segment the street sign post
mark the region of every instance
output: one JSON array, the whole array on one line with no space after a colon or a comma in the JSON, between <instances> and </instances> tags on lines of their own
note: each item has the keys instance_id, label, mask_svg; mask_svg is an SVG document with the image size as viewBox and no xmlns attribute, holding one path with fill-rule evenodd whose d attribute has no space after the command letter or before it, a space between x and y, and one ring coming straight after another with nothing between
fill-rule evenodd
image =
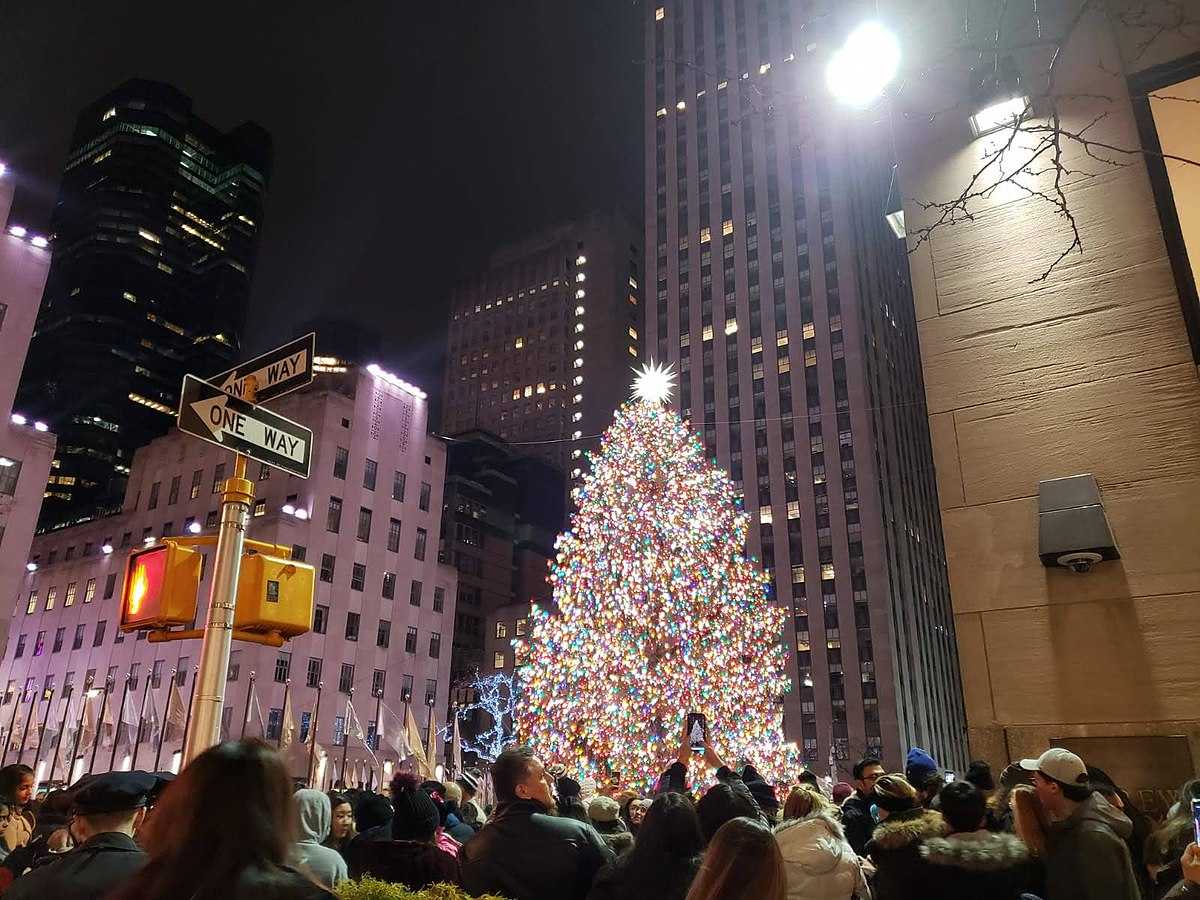
<instances>
[{"instance_id":1,"label":"street sign post","mask_svg":"<svg viewBox=\"0 0 1200 900\"><path fill-rule=\"evenodd\" d=\"M231 396L256 403L263 403L311 383L314 377L315 333L311 333L205 380Z\"/></svg>"},{"instance_id":2,"label":"street sign post","mask_svg":"<svg viewBox=\"0 0 1200 900\"><path fill-rule=\"evenodd\" d=\"M225 393L217 386L186 374L183 384L177 424L181 431L305 478L309 476L313 435L311 430L262 407Z\"/></svg>"}]
</instances>

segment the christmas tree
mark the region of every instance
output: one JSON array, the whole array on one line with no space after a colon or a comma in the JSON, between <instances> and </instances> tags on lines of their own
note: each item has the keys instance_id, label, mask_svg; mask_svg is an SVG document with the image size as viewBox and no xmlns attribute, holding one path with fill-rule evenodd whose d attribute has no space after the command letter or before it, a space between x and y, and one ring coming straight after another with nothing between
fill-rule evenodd
<instances>
[{"instance_id":1,"label":"christmas tree","mask_svg":"<svg viewBox=\"0 0 1200 900\"><path fill-rule=\"evenodd\" d=\"M518 711L518 733L544 757L578 774L602 780L618 772L625 784L647 790L677 754L686 713L705 713L712 747L729 763L749 758L770 778L794 774L795 746L784 745L780 697L789 687L780 640L785 614L768 601L766 575L744 553L747 519L728 476L705 458L701 443L663 402L670 390L671 374L650 366L639 375L634 400L617 411L579 491L571 529L560 536L550 574L557 614L535 609L529 641L516 644L525 699Z\"/></svg>"}]
</instances>

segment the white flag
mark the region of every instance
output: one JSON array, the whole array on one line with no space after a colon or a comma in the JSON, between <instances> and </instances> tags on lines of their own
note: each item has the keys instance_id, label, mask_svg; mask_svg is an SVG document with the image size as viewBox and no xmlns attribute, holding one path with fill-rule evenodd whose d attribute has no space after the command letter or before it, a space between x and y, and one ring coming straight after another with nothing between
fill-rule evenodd
<instances>
[{"instance_id":1,"label":"white flag","mask_svg":"<svg viewBox=\"0 0 1200 900\"><path fill-rule=\"evenodd\" d=\"M126 695L124 699L121 726L122 735L120 742L132 747L137 741L141 718L135 697L131 696L134 692L130 691L127 680L126 685Z\"/></svg>"},{"instance_id":2,"label":"white flag","mask_svg":"<svg viewBox=\"0 0 1200 900\"><path fill-rule=\"evenodd\" d=\"M297 726L295 721L290 690L286 694L282 715L280 749L286 749L290 747L295 742Z\"/></svg>"},{"instance_id":3,"label":"white flag","mask_svg":"<svg viewBox=\"0 0 1200 900\"><path fill-rule=\"evenodd\" d=\"M186 723L186 714L184 705L177 681L173 677L168 692L168 698L164 721L164 727L163 741L170 742L182 739Z\"/></svg>"},{"instance_id":4,"label":"white flag","mask_svg":"<svg viewBox=\"0 0 1200 900\"><path fill-rule=\"evenodd\" d=\"M266 731L254 681L250 683L250 699L244 723L243 736L253 736L265 739ZM253 727L257 725L258 733L254 734Z\"/></svg>"},{"instance_id":5,"label":"white flag","mask_svg":"<svg viewBox=\"0 0 1200 900\"><path fill-rule=\"evenodd\" d=\"M396 752L398 759L403 759L410 755L409 745L405 733L404 721L384 703L380 703L381 722L377 724L378 734Z\"/></svg>"},{"instance_id":6,"label":"white flag","mask_svg":"<svg viewBox=\"0 0 1200 900\"><path fill-rule=\"evenodd\" d=\"M107 695L101 694L102 712L100 735L104 746L112 746L115 737L116 725L113 709L113 698L110 690Z\"/></svg>"},{"instance_id":7,"label":"white flag","mask_svg":"<svg viewBox=\"0 0 1200 900\"><path fill-rule=\"evenodd\" d=\"M429 778L436 778L436 773L437 760L439 755L437 751L437 742L438 742L436 721L434 713L434 709L431 705L428 732L428 744L426 753L428 765L430 771Z\"/></svg>"},{"instance_id":8,"label":"white flag","mask_svg":"<svg viewBox=\"0 0 1200 900\"><path fill-rule=\"evenodd\" d=\"M463 770L462 757L462 748L460 728L460 718L455 712L452 736L452 762L455 776L461 774Z\"/></svg>"},{"instance_id":9,"label":"white flag","mask_svg":"<svg viewBox=\"0 0 1200 900\"><path fill-rule=\"evenodd\" d=\"M413 714L411 705L409 705L406 714L406 727L408 738L409 752L414 762L417 775L424 778L432 777L432 770L423 748L423 743L418 725Z\"/></svg>"},{"instance_id":10,"label":"white flag","mask_svg":"<svg viewBox=\"0 0 1200 900\"><path fill-rule=\"evenodd\" d=\"M156 740L160 733L160 723L157 710L156 692L150 689L147 693L145 706L142 716L144 733L143 737L144 741L153 744Z\"/></svg>"},{"instance_id":11,"label":"white flag","mask_svg":"<svg viewBox=\"0 0 1200 900\"><path fill-rule=\"evenodd\" d=\"M367 740L367 735L351 703L348 698L347 703L347 728L348 732L353 734L373 760L375 759L374 753Z\"/></svg>"}]
</instances>

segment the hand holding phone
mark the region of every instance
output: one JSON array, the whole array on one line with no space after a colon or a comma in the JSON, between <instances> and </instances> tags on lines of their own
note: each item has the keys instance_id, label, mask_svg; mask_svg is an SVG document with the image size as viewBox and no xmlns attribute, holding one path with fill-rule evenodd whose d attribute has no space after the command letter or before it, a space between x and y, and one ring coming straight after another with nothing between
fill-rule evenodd
<instances>
[{"instance_id":1,"label":"hand holding phone","mask_svg":"<svg viewBox=\"0 0 1200 900\"><path fill-rule=\"evenodd\" d=\"M693 712L688 714L686 722L685 731L690 749L695 754L703 753L708 740L708 728L706 716L702 713Z\"/></svg>"},{"instance_id":2,"label":"hand holding phone","mask_svg":"<svg viewBox=\"0 0 1200 900\"><path fill-rule=\"evenodd\" d=\"M1200 799L1192 799L1191 806L1194 828L1195 843L1200 844Z\"/></svg>"}]
</instances>

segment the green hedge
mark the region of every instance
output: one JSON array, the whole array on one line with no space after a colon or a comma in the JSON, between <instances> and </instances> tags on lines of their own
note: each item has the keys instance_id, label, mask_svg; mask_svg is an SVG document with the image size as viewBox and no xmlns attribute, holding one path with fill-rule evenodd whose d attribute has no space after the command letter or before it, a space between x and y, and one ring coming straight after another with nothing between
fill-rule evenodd
<instances>
[{"instance_id":1,"label":"green hedge","mask_svg":"<svg viewBox=\"0 0 1200 900\"><path fill-rule=\"evenodd\" d=\"M345 881L337 887L336 893L340 900L472 900L472 895L467 894L462 888L446 884L440 884L417 891L412 890L401 884L388 883L374 878L367 877L357 881ZM504 900L504 898L489 894L480 896L476 900Z\"/></svg>"}]
</instances>

